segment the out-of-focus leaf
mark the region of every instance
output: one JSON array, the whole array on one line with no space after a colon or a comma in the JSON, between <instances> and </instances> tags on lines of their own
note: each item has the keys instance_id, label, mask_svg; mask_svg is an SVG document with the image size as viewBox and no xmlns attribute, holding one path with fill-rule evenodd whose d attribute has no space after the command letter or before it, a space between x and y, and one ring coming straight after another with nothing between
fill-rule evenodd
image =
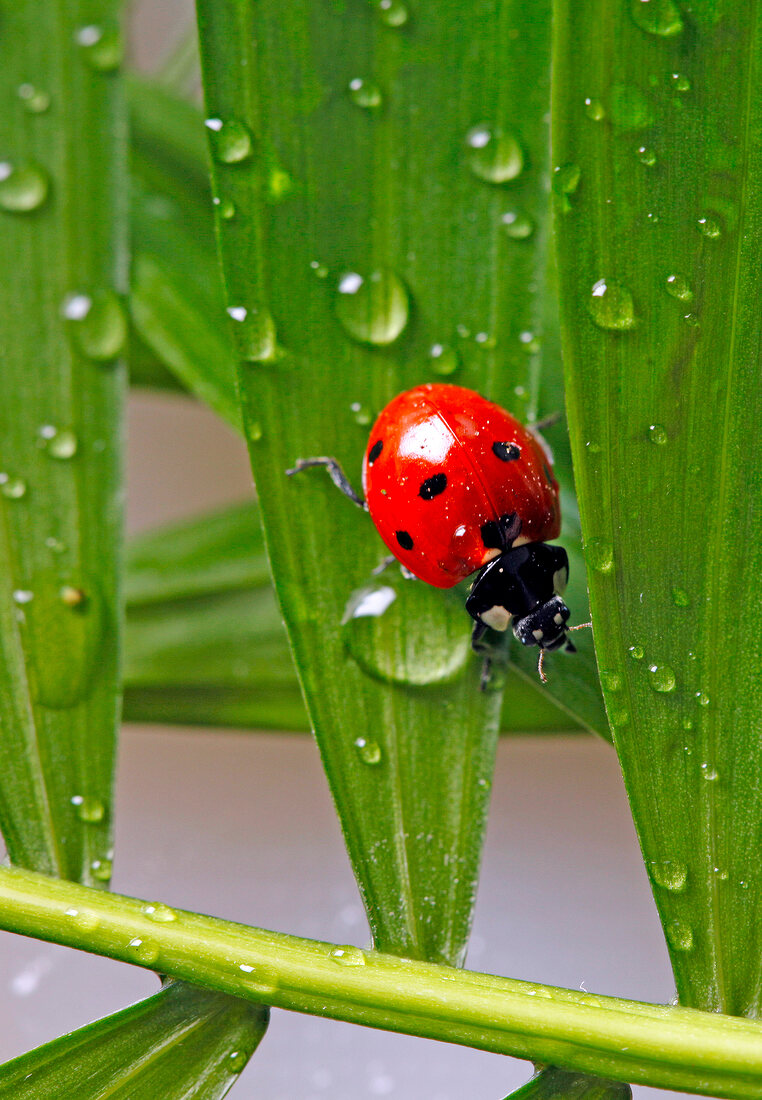
<instances>
[{"instance_id":1,"label":"out-of-focus leaf","mask_svg":"<svg viewBox=\"0 0 762 1100\"><path fill-rule=\"evenodd\" d=\"M64 1036L0 1066L0 1099L10 1100L143 1100L218 1100L228 1093L266 1032L269 1010L225 995L174 982L166 985L159 993L120 1012Z\"/></svg>"},{"instance_id":2,"label":"out-of-focus leaf","mask_svg":"<svg viewBox=\"0 0 762 1100\"><path fill-rule=\"evenodd\" d=\"M629 1085L567 1070L552 1066L540 1068L530 1081L510 1094L505 1100L631 1100L632 1091Z\"/></svg>"},{"instance_id":3,"label":"out-of-focus leaf","mask_svg":"<svg viewBox=\"0 0 762 1100\"><path fill-rule=\"evenodd\" d=\"M762 875L759 851L762 685L761 594L762 374L760 370L762 264L762 33L757 0L695 4L561 1L556 12L554 71L555 183L569 414L585 540L598 656L606 700L637 828L667 939L681 1001L708 1010L757 1015L762 987L759 921Z\"/></svg>"}]
</instances>

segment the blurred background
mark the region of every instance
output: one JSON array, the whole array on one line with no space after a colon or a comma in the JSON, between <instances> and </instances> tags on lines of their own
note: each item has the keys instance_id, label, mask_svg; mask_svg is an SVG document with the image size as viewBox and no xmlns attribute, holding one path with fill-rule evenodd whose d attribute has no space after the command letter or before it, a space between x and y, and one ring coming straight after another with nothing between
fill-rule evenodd
<instances>
[{"instance_id":1,"label":"blurred background","mask_svg":"<svg viewBox=\"0 0 762 1100\"><path fill-rule=\"evenodd\" d=\"M126 727L122 741L117 789L114 890L229 919L323 940L368 945L368 931L315 746L308 736ZM670 967L612 748L591 736L503 738L499 747L491 813L468 965L475 969L603 994L666 1003L673 995ZM275 1010L268 1034L232 1092L236 1100L363 1100L387 1096L402 1100L499 1100L530 1077L530 1064L479 1052ZM208 411L178 397L138 395L131 399L128 456L128 527L132 533L247 497L253 490L243 443ZM5 1060L153 992L157 980L135 968L10 935L0 936L0 1060ZM136 3L132 23L133 56L144 69L154 66L193 15L188 0ZM682 1095L635 1087L637 1100Z\"/></svg>"}]
</instances>

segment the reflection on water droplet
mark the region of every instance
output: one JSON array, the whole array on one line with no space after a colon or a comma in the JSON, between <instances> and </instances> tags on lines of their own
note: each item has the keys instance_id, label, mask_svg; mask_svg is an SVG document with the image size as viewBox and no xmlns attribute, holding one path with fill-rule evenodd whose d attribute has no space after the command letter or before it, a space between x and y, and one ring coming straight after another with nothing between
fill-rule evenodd
<instances>
[{"instance_id":1,"label":"reflection on water droplet","mask_svg":"<svg viewBox=\"0 0 762 1100\"><path fill-rule=\"evenodd\" d=\"M401 0L371 0L382 22L387 26L394 28L402 27L408 22L410 15L408 8Z\"/></svg>"},{"instance_id":2,"label":"reflection on water droplet","mask_svg":"<svg viewBox=\"0 0 762 1100\"><path fill-rule=\"evenodd\" d=\"M659 424L651 424L648 428L648 438L654 444L662 446L668 442L668 434L665 428Z\"/></svg>"},{"instance_id":3,"label":"reflection on water droplet","mask_svg":"<svg viewBox=\"0 0 762 1100\"><path fill-rule=\"evenodd\" d=\"M152 940L141 937L135 937L127 943L127 948L130 958L145 964L150 964L154 963L158 960L160 953L159 945Z\"/></svg>"},{"instance_id":4,"label":"reflection on water droplet","mask_svg":"<svg viewBox=\"0 0 762 1100\"><path fill-rule=\"evenodd\" d=\"M278 344L274 321L270 313L266 309L249 308L240 305L227 308L226 312L231 319L235 348L240 359L249 362L272 364L283 358L284 353Z\"/></svg>"},{"instance_id":5,"label":"reflection on water droplet","mask_svg":"<svg viewBox=\"0 0 762 1100\"><path fill-rule=\"evenodd\" d=\"M594 121L599 121L605 118L605 110L603 104L599 99L591 98L585 98L585 112L588 118Z\"/></svg>"},{"instance_id":6,"label":"reflection on water droplet","mask_svg":"<svg viewBox=\"0 0 762 1100\"><path fill-rule=\"evenodd\" d=\"M364 966L366 963L366 958L364 952L360 949L351 945L343 945L333 948L329 953L329 957L332 961L344 966Z\"/></svg>"},{"instance_id":7,"label":"reflection on water droplet","mask_svg":"<svg viewBox=\"0 0 762 1100\"><path fill-rule=\"evenodd\" d=\"M236 207L232 200L215 196L212 201L214 205L217 209L220 217L225 220L230 220L235 217L236 211Z\"/></svg>"},{"instance_id":8,"label":"reflection on water droplet","mask_svg":"<svg viewBox=\"0 0 762 1100\"><path fill-rule=\"evenodd\" d=\"M31 162L13 164L7 161L0 161L0 209L15 213L24 213L36 210L43 204L48 194L49 185L47 173L42 167Z\"/></svg>"},{"instance_id":9,"label":"reflection on water droplet","mask_svg":"<svg viewBox=\"0 0 762 1100\"><path fill-rule=\"evenodd\" d=\"M497 184L508 182L518 177L523 169L524 159L522 150L514 135L488 123L482 123L470 129L465 139L469 150L468 158L469 166L475 175L486 182Z\"/></svg>"},{"instance_id":10,"label":"reflection on water droplet","mask_svg":"<svg viewBox=\"0 0 762 1100\"><path fill-rule=\"evenodd\" d=\"M406 288L397 275L389 269L378 269L366 277L354 272L347 272L339 279L335 308L337 318L346 332L357 341L383 347L392 343L401 335L408 321L409 313L409 300Z\"/></svg>"},{"instance_id":11,"label":"reflection on water droplet","mask_svg":"<svg viewBox=\"0 0 762 1100\"><path fill-rule=\"evenodd\" d=\"M705 707L709 705L710 701L709 695L702 691L697 691L694 696L699 706Z\"/></svg>"},{"instance_id":12,"label":"reflection on water droplet","mask_svg":"<svg viewBox=\"0 0 762 1100\"><path fill-rule=\"evenodd\" d=\"M635 316L633 300L630 292L625 286L611 279L600 279L592 287L588 310L593 321L599 328L609 331L627 331L635 326Z\"/></svg>"},{"instance_id":13,"label":"reflection on water droplet","mask_svg":"<svg viewBox=\"0 0 762 1100\"><path fill-rule=\"evenodd\" d=\"M719 778L719 773L716 767L708 762L704 762L700 766L703 779L709 782L716 782Z\"/></svg>"},{"instance_id":14,"label":"reflection on water droplet","mask_svg":"<svg viewBox=\"0 0 762 1100\"><path fill-rule=\"evenodd\" d=\"M11 500L15 500L23 498L27 491L27 486L25 481L18 477L13 477L4 472L0 472L0 494L4 497Z\"/></svg>"},{"instance_id":15,"label":"reflection on water droplet","mask_svg":"<svg viewBox=\"0 0 762 1100\"><path fill-rule=\"evenodd\" d=\"M676 684L676 679L674 671L670 666L664 665L651 665L649 668L649 681L652 688L656 691L662 693L672 692L675 688Z\"/></svg>"},{"instance_id":16,"label":"reflection on water droplet","mask_svg":"<svg viewBox=\"0 0 762 1100\"><path fill-rule=\"evenodd\" d=\"M638 159L645 165L649 167L655 166L657 162L657 157L655 152L652 148L645 146L640 146L637 150Z\"/></svg>"},{"instance_id":17,"label":"reflection on water droplet","mask_svg":"<svg viewBox=\"0 0 762 1100\"><path fill-rule=\"evenodd\" d=\"M690 951L694 945L694 939L692 930L690 926L682 921L675 920L668 923L666 927L667 938L671 946L678 951Z\"/></svg>"},{"instance_id":18,"label":"reflection on water droplet","mask_svg":"<svg viewBox=\"0 0 762 1100\"><path fill-rule=\"evenodd\" d=\"M76 347L87 357L96 361L109 361L115 359L123 349L127 335L127 321L119 298L110 290L96 292L92 295L77 292L67 295L62 304L61 313L68 323L72 339Z\"/></svg>"},{"instance_id":19,"label":"reflection on water droplet","mask_svg":"<svg viewBox=\"0 0 762 1100\"><path fill-rule=\"evenodd\" d=\"M237 1075L241 1073L245 1067L248 1061L250 1056L247 1052L235 1050L228 1055L226 1062L226 1067L229 1072Z\"/></svg>"},{"instance_id":20,"label":"reflection on water droplet","mask_svg":"<svg viewBox=\"0 0 762 1100\"><path fill-rule=\"evenodd\" d=\"M429 348L428 359L429 365L434 372L441 376L448 376L453 374L460 367L460 362L458 354L455 349L448 345L436 343Z\"/></svg>"},{"instance_id":21,"label":"reflection on water droplet","mask_svg":"<svg viewBox=\"0 0 762 1100\"><path fill-rule=\"evenodd\" d=\"M75 809L76 815L79 820L85 823L92 824L99 823L104 820L106 810L103 802L98 798L91 796L75 795L70 800Z\"/></svg>"},{"instance_id":22,"label":"reflection on water droplet","mask_svg":"<svg viewBox=\"0 0 762 1100\"><path fill-rule=\"evenodd\" d=\"M33 114L44 113L50 107L50 96L46 91L29 83L23 83L17 87L17 95L22 102L26 110Z\"/></svg>"},{"instance_id":23,"label":"reflection on water droplet","mask_svg":"<svg viewBox=\"0 0 762 1100\"><path fill-rule=\"evenodd\" d=\"M690 601L688 592L684 589L677 587L672 587L672 601L675 606L683 608L690 606Z\"/></svg>"},{"instance_id":24,"label":"reflection on water droplet","mask_svg":"<svg viewBox=\"0 0 762 1100\"><path fill-rule=\"evenodd\" d=\"M621 690L622 684L621 677L617 672L607 671L601 671L600 676L601 683L605 691L614 692Z\"/></svg>"},{"instance_id":25,"label":"reflection on water droplet","mask_svg":"<svg viewBox=\"0 0 762 1100\"><path fill-rule=\"evenodd\" d=\"M218 118L208 118L205 123L210 135L210 143L213 157L219 162L226 164L233 164L242 162L249 158L253 151L253 141L252 136L246 124L236 119L222 120Z\"/></svg>"},{"instance_id":26,"label":"reflection on water droplet","mask_svg":"<svg viewBox=\"0 0 762 1100\"><path fill-rule=\"evenodd\" d=\"M507 236L514 240L525 240L532 236L535 226L533 220L527 215L523 213L515 211L507 211L501 217L501 222Z\"/></svg>"},{"instance_id":27,"label":"reflection on water droplet","mask_svg":"<svg viewBox=\"0 0 762 1100\"><path fill-rule=\"evenodd\" d=\"M552 192L561 200L561 207L564 212L568 212L573 208L569 196L577 191L581 178L581 169L577 164L567 163L554 169L552 180Z\"/></svg>"},{"instance_id":28,"label":"reflection on water droplet","mask_svg":"<svg viewBox=\"0 0 762 1100\"><path fill-rule=\"evenodd\" d=\"M88 64L94 69L101 72L111 72L118 68L123 58L123 41L119 27L115 24L104 26L91 24L79 28L75 33L74 38Z\"/></svg>"},{"instance_id":29,"label":"reflection on water droplet","mask_svg":"<svg viewBox=\"0 0 762 1100\"><path fill-rule=\"evenodd\" d=\"M357 106L368 109L372 109L380 107L383 99L380 89L374 84L360 78L356 78L350 81L349 88L350 97Z\"/></svg>"},{"instance_id":30,"label":"reflection on water droplet","mask_svg":"<svg viewBox=\"0 0 762 1100\"><path fill-rule=\"evenodd\" d=\"M157 923L170 923L177 920L177 914L168 906L162 903L148 903L142 907L141 912L150 920Z\"/></svg>"},{"instance_id":31,"label":"reflection on water droplet","mask_svg":"<svg viewBox=\"0 0 762 1100\"><path fill-rule=\"evenodd\" d=\"M641 660L644 656L644 648L640 645L636 644L629 647L628 652L632 659Z\"/></svg>"},{"instance_id":32,"label":"reflection on water droplet","mask_svg":"<svg viewBox=\"0 0 762 1100\"><path fill-rule=\"evenodd\" d=\"M363 737L358 737L354 742L355 747L361 760L366 764L371 765L376 765L380 763L382 758L382 752L381 748L377 742Z\"/></svg>"},{"instance_id":33,"label":"reflection on water droplet","mask_svg":"<svg viewBox=\"0 0 762 1100\"><path fill-rule=\"evenodd\" d=\"M721 237L721 228L718 220L711 216L706 215L698 218L698 227L701 234L705 237L711 239L715 239Z\"/></svg>"},{"instance_id":34,"label":"reflection on water droplet","mask_svg":"<svg viewBox=\"0 0 762 1100\"><path fill-rule=\"evenodd\" d=\"M673 0L631 0L630 9L633 20L639 28L650 34L662 37L670 37L680 34L683 29L683 23L679 8Z\"/></svg>"},{"instance_id":35,"label":"reflection on water droplet","mask_svg":"<svg viewBox=\"0 0 762 1100\"><path fill-rule=\"evenodd\" d=\"M611 118L619 130L637 130L649 126L653 120L652 110L648 98L638 87L632 85L616 84L611 88L610 99L610 112Z\"/></svg>"},{"instance_id":36,"label":"reflection on water droplet","mask_svg":"<svg viewBox=\"0 0 762 1100\"><path fill-rule=\"evenodd\" d=\"M682 892L686 887L688 875L688 867L684 862L673 860L665 860L661 861L649 861L648 866L653 882L658 886L671 892Z\"/></svg>"},{"instance_id":37,"label":"reflection on water droplet","mask_svg":"<svg viewBox=\"0 0 762 1100\"><path fill-rule=\"evenodd\" d=\"M674 273L667 276L666 283L667 292L673 297L681 301L688 302L692 301L693 297L693 293L689 281L686 276L678 273Z\"/></svg>"},{"instance_id":38,"label":"reflection on water droplet","mask_svg":"<svg viewBox=\"0 0 762 1100\"><path fill-rule=\"evenodd\" d=\"M113 866L111 858L95 859L90 863L90 870L93 878L100 882L107 882L111 880L113 872Z\"/></svg>"},{"instance_id":39,"label":"reflection on water droplet","mask_svg":"<svg viewBox=\"0 0 762 1100\"><path fill-rule=\"evenodd\" d=\"M614 567L613 546L605 540L598 538L592 538L585 543L584 550L586 559L595 570L604 573L610 573Z\"/></svg>"}]
</instances>

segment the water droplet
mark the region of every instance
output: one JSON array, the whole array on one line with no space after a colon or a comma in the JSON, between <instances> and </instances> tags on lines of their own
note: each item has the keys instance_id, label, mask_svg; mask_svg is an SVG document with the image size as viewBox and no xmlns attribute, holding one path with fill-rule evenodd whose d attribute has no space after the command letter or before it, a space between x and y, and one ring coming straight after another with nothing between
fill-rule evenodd
<instances>
[{"instance_id":1,"label":"water droplet","mask_svg":"<svg viewBox=\"0 0 762 1100\"><path fill-rule=\"evenodd\" d=\"M466 142L469 149L469 165L475 175L486 182L497 184L508 182L518 177L522 171L524 162L522 149L513 135L496 127L489 123L482 123L470 129L466 137Z\"/></svg>"},{"instance_id":2,"label":"water droplet","mask_svg":"<svg viewBox=\"0 0 762 1100\"><path fill-rule=\"evenodd\" d=\"M392 343L401 335L407 323L409 315L409 298L405 286L395 273L388 269L379 269L372 272L367 278L355 272L347 272L339 279L335 310L337 318L347 333L358 341L378 346L384 346Z\"/></svg>"},{"instance_id":3,"label":"water droplet","mask_svg":"<svg viewBox=\"0 0 762 1100\"><path fill-rule=\"evenodd\" d=\"M692 719L686 715L682 720L682 728L687 731L693 729L694 724Z\"/></svg>"},{"instance_id":4,"label":"water droplet","mask_svg":"<svg viewBox=\"0 0 762 1100\"><path fill-rule=\"evenodd\" d=\"M601 100L594 98L585 98L585 113L587 117L594 121L600 121L605 118L605 110Z\"/></svg>"},{"instance_id":5,"label":"water droplet","mask_svg":"<svg viewBox=\"0 0 762 1100\"><path fill-rule=\"evenodd\" d=\"M541 349L541 343L531 331L523 331L519 333L519 342L521 343L523 350L529 354L537 354Z\"/></svg>"},{"instance_id":6,"label":"water droplet","mask_svg":"<svg viewBox=\"0 0 762 1100\"><path fill-rule=\"evenodd\" d=\"M506 235L513 240L525 240L532 236L535 229L535 225L532 219L527 215L523 213L515 211L507 211L501 217L501 223L504 228Z\"/></svg>"},{"instance_id":7,"label":"water droplet","mask_svg":"<svg viewBox=\"0 0 762 1100\"><path fill-rule=\"evenodd\" d=\"M650 441L656 445L663 446L668 442L668 434L665 428L659 424L651 424L648 428L648 437Z\"/></svg>"},{"instance_id":8,"label":"water droplet","mask_svg":"<svg viewBox=\"0 0 762 1100\"><path fill-rule=\"evenodd\" d=\"M691 83L687 76L675 72L670 75L670 81L673 88L680 92L687 92L691 90Z\"/></svg>"},{"instance_id":9,"label":"water droplet","mask_svg":"<svg viewBox=\"0 0 762 1100\"><path fill-rule=\"evenodd\" d=\"M263 436L263 430L261 424L256 421L247 423L246 436L249 442L259 442Z\"/></svg>"},{"instance_id":10,"label":"water droplet","mask_svg":"<svg viewBox=\"0 0 762 1100\"><path fill-rule=\"evenodd\" d=\"M160 953L159 945L152 940L141 937L134 937L127 945L130 958L145 964L153 964L158 960Z\"/></svg>"},{"instance_id":11,"label":"water droplet","mask_svg":"<svg viewBox=\"0 0 762 1100\"><path fill-rule=\"evenodd\" d=\"M676 679L674 671L670 666L664 665L650 665L649 670L651 687L656 691L662 693L666 693L674 691L676 684Z\"/></svg>"},{"instance_id":12,"label":"water droplet","mask_svg":"<svg viewBox=\"0 0 762 1100\"><path fill-rule=\"evenodd\" d=\"M601 683L604 689L610 692L617 692L621 690L622 682L619 673L610 671L602 671L600 674Z\"/></svg>"},{"instance_id":13,"label":"water droplet","mask_svg":"<svg viewBox=\"0 0 762 1100\"><path fill-rule=\"evenodd\" d=\"M561 200L561 207L564 212L568 212L573 208L569 196L577 191L581 178L581 169L577 164L567 163L554 169L552 180L552 192Z\"/></svg>"},{"instance_id":14,"label":"water droplet","mask_svg":"<svg viewBox=\"0 0 762 1100\"><path fill-rule=\"evenodd\" d=\"M593 285L588 310L593 321L599 328L609 331L626 331L632 329L635 324L634 304L630 291L620 283L609 279L600 279Z\"/></svg>"},{"instance_id":15,"label":"water droplet","mask_svg":"<svg viewBox=\"0 0 762 1100\"><path fill-rule=\"evenodd\" d=\"M310 261L310 267L318 279L326 279L330 271L327 267L316 260Z\"/></svg>"},{"instance_id":16,"label":"water droplet","mask_svg":"<svg viewBox=\"0 0 762 1100\"><path fill-rule=\"evenodd\" d=\"M693 297L693 293L689 281L686 276L678 273L673 273L667 276L666 283L667 292L673 297L681 301L688 302L692 301Z\"/></svg>"},{"instance_id":17,"label":"water droplet","mask_svg":"<svg viewBox=\"0 0 762 1100\"><path fill-rule=\"evenodd\" d=\"M277 336L274 322L269 310L250 308L243 306L231 306L225 310L233 323L232 327L236 350L240 359L258 363L274 363L283 358L284 353L277 343Z\"/></svg>"},{"instance_id":18,"label":"water droplet","mask_svg":"<svg viewBox=\"0 0 762 1100\"><path fill-rule=\"evenodd\" d=\"M681 33L683 29L683 23L680 11L674 0L631 0L630 9L635 24L641 29L650 34L662 37L671 37Z\"/></svg>"},{"instance_id":19,"label":"water droplet","mask_svg":"<svg viewBox=\"0 0 762 1100\"><path fill-rule=\"evenodd\" d=\"M74 343L85 356L96 361L110 361L116 358L124 348L127 335L127 322L123 308L117 295L110 290L97 292L91 295L84 293L74 293L67 295L62 304L61 311L64 318L69 322L71 335Z\"/></svg>"},{"instance_id":20,"label":"water droplet","mask_svg":"<svg viewBox=\"0 0 762 1100\"><path fill-rule=\"evenodd\" d=\"M214 196L212 202L217 209L220 217L225 220L230 220L235 217L237 211L235 205L231 199Z\"/></svg>"},{"instance_id":21,"label":"water droplet","mask_svg":"<svg viewBox=\"0 0 762 1100\"><path fill-rule=\"evenodd\" d=\"M27 589L15 589L12 594L14 602L20 605L24 605L30 603L34 598L34 591Z\"/></svg>"},{"instance_id":22,"label":"water droplet","mask_svg":"<svg viewBox=\"0 0 762 1100\"><path fill-rule=\"evenodd\" d=\"M359 402L353 402L350 407L353 414L353 418L358 425L362 427L366 427L370 425L372 418L370 411L363 405Z\"/></svg>"},{"instance_id":23,"label":"water droplet","mask_svg":"<svg viewBox=\"0 0 762 1100\"><path fill-rule=\"evenodd\" d=\"M628 652L632 659L641 660L644 656L644 648L640 645L636 645L629 646Z\"/></svg>"},{"instance_id":24,"label":"water droplet","mask_svg":"<svg viewBox=\"0 0 762 1100\"><path fill-rule=\"evenodd\" d=\"M106 812L105 805L101 799L91 796L76 795L71 798L71 803L75 808L76 815L79 820L85 823L92 824L103 822Z\"/></svg>"},{"instance_id":25,"label":"water droplet","mask_svg":"<svg viewBox=\"0 0 762 1100\"><path fill-rule=\"evenodd\" d=\"M719 778L719 773L715 766L707 762L705 762L700 765L702 777L705 780L709 782L716 782Z\"/></svg>"},{"instance_id":26,"label":"water droplet","mask_svg":"<svg viewBox=\"0 0 762 1100\"><path fill-rule=\"evenodd\" d=\"M382 756L382 750L378 743L372 740L368 740L363 737L359 737L353 742L362 761L367 764L371 765L375 765L381 762Z\"/></svg>"},{"instance_id":27,"label":"water droplet","mask_svg":"<svg viewBox=\"0 0 762 1100\"><path fill-rule=\"evenodd\" d=\"M113 869L112 859L108 858L93 860L90 865L90 870L93 878L100 882L108 882L112 879Z\"/></svg>"},{"instance_id":28,"label":"water droplet","mask_svg":"<svg viewBox=\"0 0 762 1100\"><path fill-rule=\"evenodd\" d=\"M360 949L351 945L343 945L333 948L329 953L329 958L333 961L343 966L364 966L366 963L366 958L364 952Z\"/></svg>"},{"instance_id":29,"label":"water droplet","mask_svg":"<svg viewBox=\"0 0 762 1100\"><path fill-rule=\"evenodd\" d=\"M226 1062L226 1067L229 1072L237 1075L241 1073L247 1064L250 1056L250 1054L244 1051L240 1051L236 1050L231 1052L228 1056Z\"/></svg>"},{"instance_id":30,"label":"water droplet","mask_svg":"<svg viewBox=\"0 0 762 1100\"><path fill-rule=\"evenodd\" d=\"M597 455L601 453L601 445L594 441L587 441L585 445L586 449L586 453L590 455Z\"/></svg>"},{"instance_id":31,"label":"water droplet","mask_svg":"<svg viewBox=\"0 0 762 1100\"><path fill-rule=\"evenodd\" d=\"M243 162L251 156L253 151L253 141L251 133L245 123L235 119L231 119L224 121L218 118L208 118L205 124L210 133L210 142L214 158L221 163L232 164Z\"/></svg>"},{"instance_id":32,"label":"water droplet","mask_svg":"<svg viewBox=\"0 0 762 1100\"><path fill-rule=\"evenodd\" d=\"M31 162L13 164L7 161L0 161L0 209L10 212L23 213L34 211L43 204L48 194L49 187L47 174L41 166Z\"/></svg>"},{"instance_id":33,"label":"water droplet","mask_svg":"<svg viewBox=\"0 0 762 1100\"><path fill-rule=\"evenodd\" d=\"M683 319L685 323L692 327L697 328L699 327L699 320L696 314L692 313L688 313L684 315Z\"/></svg>"},{"instance_id":34,"label":"water droplet","mask_svg":"<svg viewBox=\"0 0 762 1100\"><path fill-rule=\"evenodd\" d=\"M673 604L677 607L685 608L690 606L690 601L688 592L684 589L677 587L672 587L672 598Z\"/></svg>"},{"instance_id":35,"label":"water droplet","mask_svg":"<svg viewBox=\"0 0 762 1100\"><path fill-rule=\"evenodd\" d=\"M98 929L100 925L100 918L94 911L79 909L75 907L71 907L65 911L65 916L72 920L77 927L87 932L92 932Z\"/></svg>"},{"instance_id":36,"label":"water droplet","mask_svg":"<svg viewBox=\"0 0 762 1100\"><path fill-rule=\"evenodd\" d=\"M78 443L76 435L71 430L64 430L58 431L54 429L54 434L47 439L46 448L46 452L50 457L61 460L67 460L76 455L78 447Z\"/></svg>"},{"instance_id":37,"label":"water droplet","mask_svg":"<svg viewBox=\"0 0 762 1100\"><path fill-rule=\"evenodd\" d=\"M646 96L638 87L632 85L616 84L611 88L610 99L610 116L618 129L627 131L641 129L651 125L653 118L650 102Z\"/></svg>"},{"instance_id":38,"label":"water droplet","mask_svg":"<svg viewBox=\"0 0 762 1100\"><path fill-rule=\"evenodd\" d=\"M123 42L120 30L117 25L100 26L93 23L80 28L75 34L75 41L79 45L88 64L94 69L101 72L111 72L118 68L122 61L123 55Z\"/></svg>"},{"instance_id":39,"label":"water droplet","mask_svg":"<svg viewBox=\"0 0 762 1100\"><path fill-rule=\"evenodd\" d=\"M640 146L637 150L638 159L645 165L649 167L655 166L657 162L657 156L655 152L652 148L645 146Z\"/></svg>"},{"instance_id":40,"label":"water droplet","mask_svg":"<svg viewBox=\"0 0 762 1100\"><path fill-rule=\"evenodd\" d=\"M691 927L682 921L672 920L666 927L667 938L671 946L678 951L691 951L694 945L694 939Z\"/></svg>"},{"instance_id":41,"label":"water droplet","mask_svg":"<svg viewBox=\"0 0 762 1100\"><path fill-rule=\"evenodd\" d=\"M429 350L428 357L429 365L434 372L441 376L449 376L456 372L460 365L460 360L457 352L452 346L436 343L431 346Z\"/></svg>"},{"instance_id":42,"label":"water droplet","mask_svg":"<svg viewBox=\"0 0 762 1100\"><path fill-rule=\"evenodd\" d=\"M29 83L22 83L17 89L17 94L22 103L27 111L34 114L43 113L48 110L51 101L50 96L46 91Z\"/></svg>"},{"instance_id":43,"label":"water droplet","mask_svg":"<svg viewBox=\"0 0 762 1100\"><path fill-rule=\"evenodd\" d=\"M590 564L592 568L599 572L606 573L610 573L614 567L613 546L605 540L598 538L592 538L586 542L584 549L586 559Z\"/></svg>"},{"instance_id":44,"label":"water droplet","mask_svg":"<svg viewBox=\"0 0 762 1100\"><path fill-rule=\"evenodd\" d=\"M627 725L630 720L629 712L623 708L615 708L610 710L610 721L612 726L619 727Z\"/></svg>"},{"instance_id":45,"label":"water droplet","mask_svg":"<svg viewBox=\"0 0 762 1100\"><path fill-rule=\"evenodd\" d=\"M9 476L7 473L0 473L0 494L7 499L15 500L23 498L26 494L27 490L26 482L22 478Z\"/></svg>"},{"instance_id":46,"label":"water droplet","mask_svg":"<svg viewBox=\"0 0 762 1100\"><path fill-rule=\"evenodd\" d=\"M373 4L377 11L381 20L386 26L396 28L404 26L408 21L410 17L409 11L405 4L399 0L372 0Z\"/></svg>"},{"instance_id":47,"label":"water droplet","mask_svg":"<svg viewBox=\"0 0 762 1100\"><path fill-rule=\"evenodd\" d=\"M150 920L157 923L170 923L177 920L177 915L173 909L162 903L148 903L142 907L141 912Z\"/></svg>"},{"instance_id":48,"label":"water droplet","mask_svg":"<svg viewBox=\"0 0 762 1100\"><path fill-rule=\"evenodd\" d=\"M706 215L698 218L698 227L701 234L705 237L711 239L719 238L721 234L721 228L717 218Z\"/></svg>"},{"instance_id":49,"label":"water droplet","mask_svg":"<svg viewBox=\"0 0 762 1100\"><path fill-rule=\"evenodd\" d=\"M694 696L698 705L704 707L709 706L710 702L710 698L705 692L701 691L697 691Z\"/></svg>"},{"instance_id":50,"label":"water droplet","mask_svg":"<svg viewBox=\"0 0 762 1100\"><path fill-rule=\"evenodd\" d=\"M675 860L665 860L661 861L649 861L648 866L653 882L658 886L671 892L681 892L686 888L688 873L688 869L685 863Z\"/></svg>"},{"instance_id":51,"label":"water droplet","mask_svg":"<svg viewBox=\"0 0 762 1100\"><path fill-rule=\"evenodd\" d=\"M349 88L350 97L357 106L368 109L374 109L381 106L383 98L380 89L374 84L360 78L356 78L350 81Z\"/></svg>"}]
</instances>

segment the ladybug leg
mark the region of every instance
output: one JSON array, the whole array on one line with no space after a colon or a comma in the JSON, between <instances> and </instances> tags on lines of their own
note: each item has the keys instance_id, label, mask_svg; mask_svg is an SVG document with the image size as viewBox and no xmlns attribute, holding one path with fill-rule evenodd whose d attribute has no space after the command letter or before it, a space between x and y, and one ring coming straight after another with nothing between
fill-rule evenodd
<instances>
[{"instance_id":1,"label":"ladybug leg","mask_svg":"<svg viewBox=\"0 0 762 1100\"><path fill-rule=\"evenodd\" d=\"M487 624L477 620L474 624L471 639L472 651L477 654L483 655L483 659L480 678L480 691L486 691L492 677L492 647L489 642L484 636L488 629Z\"/></svg>"},{"instance_id":2,"label":"ladybug leg","mask_svg":"<svg viewBox=\"0 0 762 1100\"><path fill-rule=\"evenodd\" d=\"M371 575L376 576L382 574L388 567L394 564L397 559L392 555L386 555L383 559L375 568L371 570Z\"/></svg>"},{"instance_id":3,"label":"ladybug leg","mask_svg":"<svg viewBox=\"0 0 762 1100\"><path fill-rule=\"evenodd\" d=\"M537 421L533 421L528 425L532 430L541 432L546 429L555 425L561 420L563 415L561 411L557 411Z\"/></svg>"},{"instance_id":4,"label":"ladybug leg","mask_svg":"<svg viewBox=\"0 0 762 1100\"><path fill-rule=\"evenodd\" d=\"M292 468L285 471L288 477L309 468L319 466L325 467L334 485L355 504L367 512L367 505L363 498L357 494L339 464L334 458L321 456L307 459L299 459Z\"/></svg>"}]
</instances>

